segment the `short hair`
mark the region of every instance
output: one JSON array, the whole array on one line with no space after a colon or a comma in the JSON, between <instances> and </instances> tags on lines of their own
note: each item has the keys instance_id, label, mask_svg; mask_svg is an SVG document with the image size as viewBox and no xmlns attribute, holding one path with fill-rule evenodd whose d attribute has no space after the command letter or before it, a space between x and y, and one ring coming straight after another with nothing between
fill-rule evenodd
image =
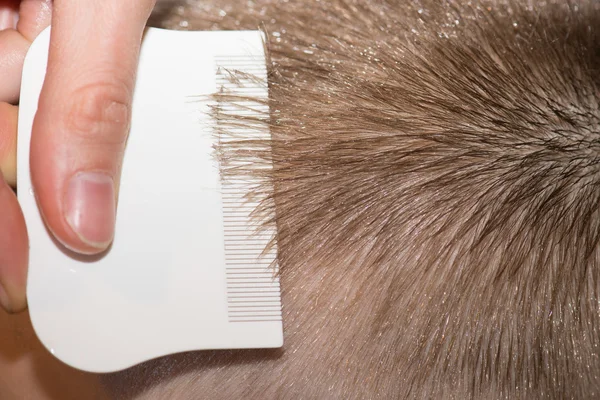
<instances>
[{"instance_id":1,"label":"short hair","mask_svg":"<svg viewBox=\"0 0 600 400\"><path fill-rule=\"evenodd\" d=\"M191 390L210 398L573 398L600 397L600 3L590 0L561 2L525 0L521 1L299 1L256 0L251 2L214 1L191 2L161 14L161 24L170 27L234 29L262 27L268 35L270 116L261 122L269 125L273 140L254 152L242 152L236 145L222 149L222 157L258 157L274 164L273 173L262 177L276 186L262 204L276 217L283 295L286 342L283 352L221 352L197 353L156 361L129 372L130 382L149 383L141 377L154 367L165 380L177 379L178 390ZM167 393L165 387L155 386L154 393ZM129 375L112 376L117 383ZM260 174L251 165L247 173Z\"/></svg>"}]
</instances>

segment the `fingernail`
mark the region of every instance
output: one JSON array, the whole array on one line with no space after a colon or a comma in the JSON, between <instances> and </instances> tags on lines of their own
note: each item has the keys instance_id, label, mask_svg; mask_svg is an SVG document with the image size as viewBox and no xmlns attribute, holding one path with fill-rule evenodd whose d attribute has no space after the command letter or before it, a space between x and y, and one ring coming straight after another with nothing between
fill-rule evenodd
<instances>
[{"instance_id":1,"label":"fingernail","mask_svg":"<svg viewBox=\"0 0 600 400\"><path fill-rule=\"evenodd\" d=\"M10 301L7 293L2 285L0 283L0 304L6 311L11 312Z\"/></svg>"},{"instance_id":2,"label":"fingernail","mask_svg":"<svg viewBox=\"0 0 600 400\"><path fill-rule=\"evenodd\" d=\"M0 30L11 29L15 29L17 25L18 19L18 13L13 9L9 7L4 8L0 8Z\"/></svg>"},{"instance_id":3,"label":"fingernail","mask_svg":"<svg viewBox=\"0 0 600 400\"><path fill-rule=\"evenodd\" d=\"M113 239L116 211L114 182L111 176L98 172L81 172L72 177L69 183L65 198L65 216L68 223L73 230L84 243L98 249L106 249Z\"/></svg>"}]
</instances>

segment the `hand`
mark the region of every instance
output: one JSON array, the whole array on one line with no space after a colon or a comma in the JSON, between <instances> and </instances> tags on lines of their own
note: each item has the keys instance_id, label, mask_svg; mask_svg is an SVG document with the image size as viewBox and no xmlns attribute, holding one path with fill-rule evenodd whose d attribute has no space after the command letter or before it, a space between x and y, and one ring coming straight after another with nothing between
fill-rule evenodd
<instances>
[{"instance_id":1,"label":"hand","mask_svg":"<svg viewBox=\"0 0 600 400\"><path fill-rule=\"evenodd\" d=\"M145 25L156 0L8 0L0 0L0 168L7 180L0 182L0 301L5 308L16 311L24 308L28 244L24 220L16 199L9 185L15 185L15 150L17 106L23 61L30 44L45 27L52 25L51 41L47 74L33 128L30 157L31 177L40 209L49 229L60 242L73 251L86 254L99 253L107 249L113 239L116 207L122 158L129 128L131 103L141 39Z\"/></svg>"}]
</instances>

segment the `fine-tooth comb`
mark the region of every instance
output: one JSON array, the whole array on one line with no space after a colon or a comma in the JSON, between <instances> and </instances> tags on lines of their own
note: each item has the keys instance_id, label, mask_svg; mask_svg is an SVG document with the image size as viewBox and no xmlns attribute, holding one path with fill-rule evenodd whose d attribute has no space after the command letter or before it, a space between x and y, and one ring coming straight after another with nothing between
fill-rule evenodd
<instances>
[{"instance_id":1,"label":"fine-tooth comb","mask_svg":"<svg viewBox=\"0 0 600 400\"><path fill-rule=\"evenodd\" d=\"M18 177L19 199L25 215L30 239L30 263L28 281L28 302L33 325L41 341L57 358L74 367L93 372L117 371L156 357L191 350L281 347L283 340L280 291L277 270L277 248L272 242L276 227L263 224L253 214L261 200L249 194L258 183L246 176L239 179L232 173L221 175L215 147L227 145L227 137L218 135L220 122L215 117L215 110L241 117L253 117L268 113L265 52L261 33L253 31L223 32L178 32L149 28L144 36L132 111L132 124L124 160L117 213L115 241L107 253L93 259L77 256L57 245L45 228L36 203L29 172L29 151L31 130L46 69L49 35L48 29L34 42L25 61L20 102L18 149ZM255 124L242 132L245 138L270 139L268 127ZM227 93L247 100L231 104L220 103L215 93Z\"/></svg>"}]
</instances>

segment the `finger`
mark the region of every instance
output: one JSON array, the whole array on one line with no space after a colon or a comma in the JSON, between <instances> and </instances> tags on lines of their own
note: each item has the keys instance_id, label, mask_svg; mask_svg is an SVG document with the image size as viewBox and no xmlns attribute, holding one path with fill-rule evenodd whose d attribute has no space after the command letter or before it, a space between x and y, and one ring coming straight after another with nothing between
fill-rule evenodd
<instances>
[{"instance_id":1,"label":"finger","mask_svg":"<svg viewBox=\"0 0 600 400\"><path fill-rule=\"evenodd\" d=\"M0 0L0 30L8 29L12 29L16 28L18 17L19 4L19 0Z\"/></svg>"},{"instance_id":2,"label":"finger","mask_svg":"<svg viewBox=\"0 0 600 400\"><path fill-rule=\"evenodd\" d=\"M123 154L129 127L133 91L141 40L145 24L154 4L154 0L106 1L55 0L54 7L48 70L34 123L30 157L32 178L40 207L50 230L67 247L78 252L92 254L105 250L112 242L116 213L117 192Z\"/></svg>"},{"instance_id":3,"label":"finger","mask_svg":"<svg viewBox=\"0 0 600 400\"><path fill-rule=\"evenodd\" d=\"M18 107L5 103L0 103L0 170L4 176L5 181L12 187L16 187L16 147L17 129ZM3 211L0 207L0 212L4 212ZM0 229L4 229L3 228L0 224Z\"/></svg>"},{"instance_id":4,"label":"finger","mask_svg":"<svg viewBox=\"0 0 600 400\"><path fill-rule=\"evenodd\" d=\"M26 281L28 257L28 241L24 218L16 197L12 190L4 180L0 178L0 293L0 303L7 311L14 312L23 310L26 306Z\"/></svg>"},{"instance_id":5,"label":"finger","mask_svg":"<svg viewBox=\"0 0 600 400\"><path fill-rule=\"evenodd\" d=\"M31 43L17 31L13 29L0 30L0 101L4 102L17 103L20 90L21 76L25 57Z\"/></svg>"},{"instance_id":6,"label":"finger","mask_svg":"<svg viewBox=\"0 0 600 400\"><path fill-rule=\"evenodd\" d=\"M23 35L30 43L46 28L50 25L52 13L52 0L21 0L20 5L19 18L17 26L17 31Z\"/></svg>"},{"instance_id":7,"label":"finger","mask_svg":"<svg viewBox=\"0 0 600 400\"><path fill-rule=\"evenodd\" d=\"M31 43L39 33L49 25L52 12L52 0L41 0L5 1L0 0L0 101L17 104L20 90L21 77L24 59Z\"/></svg>"}]
</instances>

